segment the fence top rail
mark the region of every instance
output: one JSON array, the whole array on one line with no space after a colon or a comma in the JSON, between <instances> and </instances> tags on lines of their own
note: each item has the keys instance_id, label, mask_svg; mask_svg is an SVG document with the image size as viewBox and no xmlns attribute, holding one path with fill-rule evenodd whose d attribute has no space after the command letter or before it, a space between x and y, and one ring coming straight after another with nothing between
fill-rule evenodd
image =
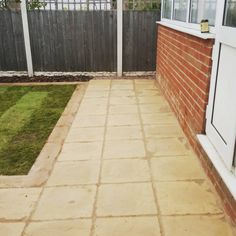
<instances>
[{"instance_id":1,"label":"fence top rail","mask_svg":"<svg viewBox=\"0 0 236 236\"><path fill-rule=\"evenodd\" d=\"M63 10L86 11L108 11L117 9L117 0L27 0L27 6L28 10L52 10L59 11ZM160 4L161 0L123 0L123 10L135 10L139 11L148 10L156 10L160 9ZM7 10L5 9L14 10L20 10L20 2L17 0L0 0L0 10Z\"/></svg>"}]
</instances>

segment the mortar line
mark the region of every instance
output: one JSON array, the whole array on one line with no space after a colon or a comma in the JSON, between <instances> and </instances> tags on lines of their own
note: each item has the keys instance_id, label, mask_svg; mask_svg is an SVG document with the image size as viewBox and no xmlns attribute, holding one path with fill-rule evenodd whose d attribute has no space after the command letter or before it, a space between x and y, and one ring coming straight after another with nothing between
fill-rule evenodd
<instances>
[{"instance_id":1,"label":"mortar line","mask_svg":"<svg viewBox=\"0 0 236 236\"><path fill-rule=\"evenodd\" d=\"M116 160L131 160L129 159L136 160L146 160L146 157L142 156L144 157L113 157L103 159L105 160L111 160L109 161ZM82 161L80 162L85 161L95 161L98 159L94 159L90 158L92 159L84 159L78 160L74 159L70 160L66 161L68 160L58 160L58 162L77 162ZM153 161L153 159L155 160L156 159L169 157L173 157L173 155L168 155L164 156L156 156L150 157ZM175 157L181 157L179 158L183 157L190 158L188 159L192 158L191 156L187 155L186 156L182 155L175 155ZM143 139L137 139L141 141ZM121 138L120 140L122 140Z\"/></svg>"},{"instance_id":2,"label":"mortar line","mask_svg":"<svg viewBox=\"0 0 236 236\"><path fill-rule=\"evenodd\" d=\"M68 130L68 132L63 143L61 143L60 150L57 155L53 163L53 165L51 169L47 179L44 183L42 187L38 187L41 188L42 188L35 204L25 222L25 225L21 234L21 236L24 236L25 234L25 232L31 221L32 217L36 211L37 208L41 199L45 189L46 189L46 185L55 167L55 165L58 160L59 155L61 154L62 148L65 142L67 136L69 132ZM74 120L76 115L79 110L80 106L81 103L86 92L87 86L89 84L85 83L87 84L82 86L84 86L83 91L84 91L78 107L77 110L77 111L73 119L74 122ZM70 130L73 123L73 121L69 129ZM78 84L77 88L79 86Z\"/></svg>"},{"instance_id":3,"label":"mortar line","mask_svg":"<svg viewBox=\"0 0 236 236\"><path fill-rule=\"evenodd\" d=\"M101 184L101 178L103 162L103 158L105 146L106 141L107 127L109 111L110 102L111 90L112 80L110 80L110 82L108 96L106 115L104 127L103 142L101 158L99 170L99 173L97 187L95 195L95 198L93 206L92 219L91 227L89 236L93 236L95 231L95 226L97 215L96 216L97 206L98 196L99 188Z\"/></svg>"},{"instance_id":4,"label":"mortar line","mask_svg":"<svg viewBox=\"0 0 236 236\"><path fill-rule=\"evenodd\" d=\"M168 217L198 217L196 216L203 217L225 217L225 216L224 212L220 212L218 213L197 213L191 214L193 213L183 214L165 214L161 216ZM60 222L65 221L86 220L91 220L91 217L72 217L74 218L54 219L46 219L40 220L34 219L36 220L31 220L30 223L37 223L52 222L56 221ZM157 217L158 214L143 214L141 215L118 215L112 216L108 215L102 216L98 216L95 218L99 219L124 218L129 218L133 217L137 218L148 217ZM7 220L8 219L4 220L0 220L0 223L20 223L24 222L22 219L10 220L11 219Z\"/></svg>"},{"instance_id":5,"label":"mortar line","mask_svg":"<svg viewBox=\"0 0 236 236\"><path fill-rule=\"evenodd\" d=\"M206 182L208 181L204 178L200 179L192 179L174 180L155 180L156 183L184 183L188 182L191 183L202 182ZM114 185L114 184L118 185L129 184L151 183L151 180L134 180L132 181L114 182L101 182L101 184L106 185ZM75 184L71 184L53 185L48 185L44 186L47 188L62 187L67 187L92 186L97 185L97 183L92 183L93 182L89 183L85 183ZM108 160L103 160L106 161ZM99 162L98 160L97 162Z\"/></svg>"},{"instance_id":6,"label":"mortar line","mask_svg":"<svg viewBox=\"0 0 236 236\"><path fill-rule=\"evenodd\" d=\"M94 139L88 140L90 139L85 140L87 139L81 140L76 140L66 141L65 143L71 144L72 143L84 143L95 142L99 142L103 140L101 139L97 138L99 139ZM164 136L164 134L161 138L161 136L150 136L146 138L149 139L162 139L162 137L165 138L184 138L181 136ZM115 141L124 140L124 138L119 138L115 139L110 139L110 141ZM129 140L140 140L140 138L129 138ZM98 128L103 127L101 126L99 127L91 127L91 129L94 128ZM50 143L54 143L52 142L47 142ZM182 156L184 156L183 153ZM171 156L170 154L169 156Z\"/></svg>"},{"instance_id":7,"label":"mortar line","mask_svg":"<svg viewBox=\"0 0 236 236\"><path fill-rule=\"evenodd\" d=\"M150 158L148 154L148 151L146 143L146 138L144 133L144 129L142 121L141 111L137 93L136 89L136 85L134 80L133 82L134 90L137 104L139 120L140 120L140 123L142 135L142 139L143 139L146 156L147 161L149 169L149 172L151 179L152 190L155 203L157 211L157 220L159 224L160 230L160 235L162 236L166 235L164 233L164 229L162 223L162 219L160 213L161 213L159 204L157 196L155 189L154 177L153 176L151 168Z\"/></svg>"}]
</instances>

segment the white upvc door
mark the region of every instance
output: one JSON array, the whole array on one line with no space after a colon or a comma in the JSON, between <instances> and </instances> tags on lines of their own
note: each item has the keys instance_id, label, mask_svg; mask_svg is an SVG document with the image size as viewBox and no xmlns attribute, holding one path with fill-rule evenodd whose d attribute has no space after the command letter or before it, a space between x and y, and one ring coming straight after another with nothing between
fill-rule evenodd
<instances>
[{"instance_id":1,"label":"white upvc door","mask_svg":"<svg viewBox=\"0 0 236 236\"><path fill-rule=\"evenodd\" d=\"M234 165L236 133L236 0L218 0L217 14L216 19L216 39L213 54L213 64L208 107L207 112L207 116L206 133L209 139L221 157L223 162L229 171L233 170Z\"/></svg>"}]
</instances>

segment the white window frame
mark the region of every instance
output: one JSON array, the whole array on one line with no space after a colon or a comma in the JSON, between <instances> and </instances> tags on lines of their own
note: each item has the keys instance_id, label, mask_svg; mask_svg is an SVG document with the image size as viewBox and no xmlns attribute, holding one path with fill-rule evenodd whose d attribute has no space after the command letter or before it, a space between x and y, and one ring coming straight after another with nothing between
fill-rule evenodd
<instances>
[{"instance_id":1,"label":"white window frame","mask_svg":"<svg viewBox=\"0 0 236 236\"><path fill-rule=\"evenodd\" d=\"M161 9L161 21L164 22L171 24L173 24L182 27L191 29L200 31L200 24L196 23L192 23L188 21L190 21L191 10L190 12L191 2L191 0L188 0L187 7L187 13L186 20L185 22L176 20L173 19L174 4L174 0L170 0L172 1L171 8L171 19L168 19L163 17L164 13L163 8L164 4L164 0L162 0ZM209 27L210 33L216 34L215 33L215 26L211 26Z\"/></svg>"}]
</instances>

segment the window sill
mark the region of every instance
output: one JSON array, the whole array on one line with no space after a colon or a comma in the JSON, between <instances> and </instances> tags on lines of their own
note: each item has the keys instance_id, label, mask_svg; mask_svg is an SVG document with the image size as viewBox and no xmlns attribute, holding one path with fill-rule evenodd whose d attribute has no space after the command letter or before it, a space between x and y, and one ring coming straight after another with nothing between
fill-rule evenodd
<instances>
[{"instance_id":1,"label":"window sill","mask_svg":"<svg viewBox=\"0 0 236 236\"><path fill-rule=\"evenodd\" d=\"M236 200L236 176L226 168L221 159L221 158L211 143L206 135L197 135L197 137L201 145L205 151L209 158L221 177L223 181L226 185L231 193L234 199Z\"/></svg>"},{"instance_id":2,"label":"window sill","mask_svg":"<svg viewBox=\"0 0 236 236\"><path fill-rule=\"evenodd\" d=\"M192 35L203 39L213 39L215 38L215 34L211 33L202 33L199 31L198 30L185 27L176 25L173 22L173 24L168 22L158 21L156 23L173 29L178 31Z\"/></svg>"}]
</instances>

